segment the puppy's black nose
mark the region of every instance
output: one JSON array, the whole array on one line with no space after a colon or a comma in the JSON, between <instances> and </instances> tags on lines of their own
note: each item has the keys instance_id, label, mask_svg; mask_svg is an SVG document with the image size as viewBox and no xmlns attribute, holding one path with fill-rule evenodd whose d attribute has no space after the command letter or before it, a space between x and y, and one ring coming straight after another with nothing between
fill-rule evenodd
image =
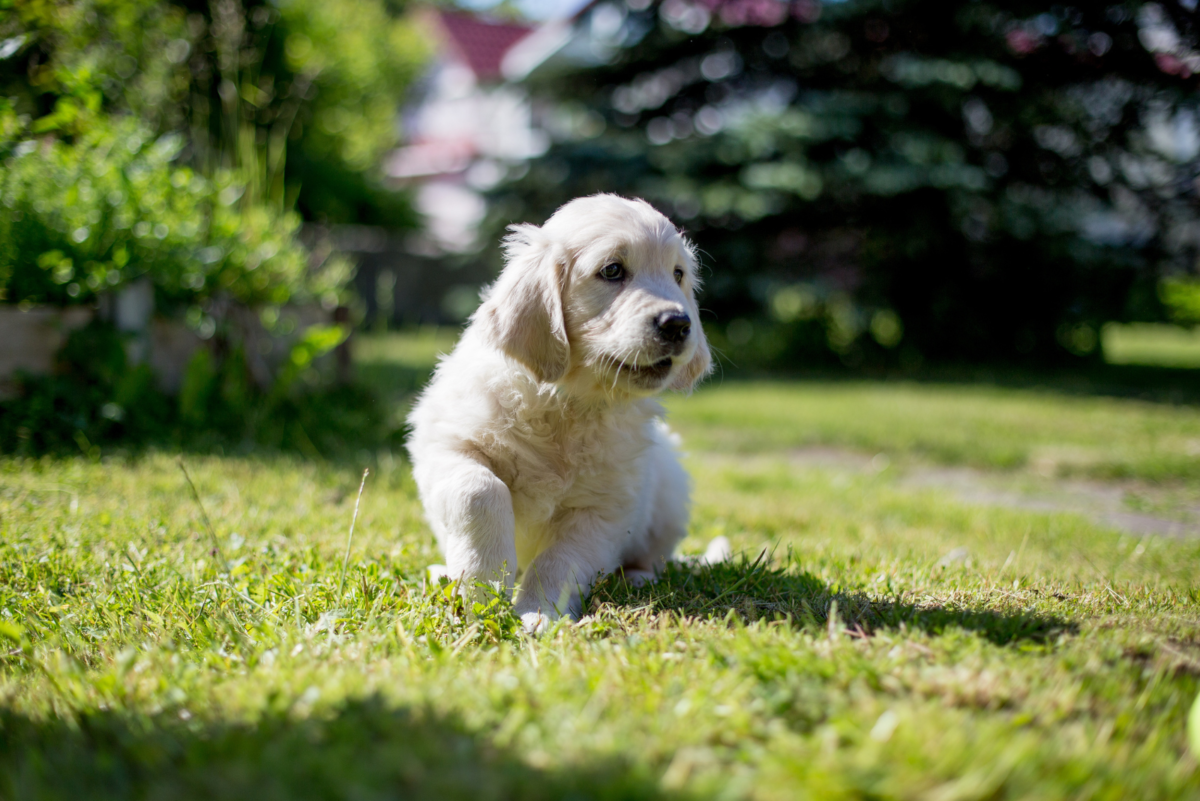
<instances>
[{"instance_id":1,"label":"puppy's black nose","mask_svg":"<svg viewBox=\"0 0 1200 801\"><path fill-rule=\"evenodd\" d=\"M656 323L658 333L665 341L673 343L683 342L687 337L690 331L690 319L688 315L676 312L667 312L658 316Z\"/></svg>"}]
</instances>

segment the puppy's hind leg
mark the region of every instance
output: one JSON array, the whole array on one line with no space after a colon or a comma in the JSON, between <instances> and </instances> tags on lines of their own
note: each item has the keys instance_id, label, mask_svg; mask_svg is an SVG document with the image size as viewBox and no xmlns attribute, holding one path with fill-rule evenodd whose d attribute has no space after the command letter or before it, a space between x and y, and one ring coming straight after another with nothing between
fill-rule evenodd
<instances>
[{"instance_id":1,"label":"puppy's hind leg","mask_svg":"<svg viewBox=\"0 0 1200 801\"><path fill-rule=\"evenodd\" d=\"M625 581L632 587L639 587L656 580L657 576L656 571L630 567L622 567L621 574Z\"/></svg>"},{"instance_id":2,"label":"puppy's hind leg","mask_svg":"<svg viewBox=\"0 0 1200 801\"><path fill-rule=\"evenodd\" d=\"M703 554L691 555L678 555L673 557L671 561L693 567L700 567L718 564L729 561L732 556L731 544L727 537L722 535L712 539Z\"/></svg>"},{"instance_id":3,"label":"puppy's hind leg","mask_svg":"<svg viewBox=\"0 0 1200 801\"><path fill-rule=\"evenodd\" d=\"M729 561L732 555L731 543L726 536L718 536L711 540L705 552L698 560L699 564L706 565L711 565Z\"/></svg>"},{"instance_id":4,"label":"puppy's hind leg","mask_svg":"<svg viewBox=\"0 0 1200 801\"><path fill-rule=\"evenodd\" d=\"M611 534L614 524L593 510L574 510L555 522L559 532L557 539L534 558L522 576L521 585L514 603L514 610L529 633L543 632L550 622L561 617L579 618L582 612L582 599L599 574L611 571L618 562L616 544Z\"/></svg>"},{"instance_id":5,"label":"puppy's hind leg","mask_svg":"<svg viewBox=\"0 0 1200 801\"><path fill-rule=\"evenodd\" d=\"M646 536L626 553L626 574L630 574L630 567L653 571L651 578L662 570L669 561L695 566L710 565L728 561L731 555L731 544L724 535L713 538L703 556L680 556L673 554L677 543L686 537L690 514L690 480L680 462L669 432L661 427L648 465L647 486L653 509Z\"/></svg>"},{"instance_id":6,"label":"puppy's hind leg","mask_svg":"<svg viewBox=\"0 0 1200 801\"><path fill-rule=\"evenodd\" d=\"M653 434L653 441L647 453L637 505L641 511L634 535L626 545L622 557L627 577L633 569L650 574L649 581L660 573L671 559L677 544L686 537L689 522L690 480L680 461L673 441L674 437L664 425L656 425Z\"/></svg>"}]
</instances>

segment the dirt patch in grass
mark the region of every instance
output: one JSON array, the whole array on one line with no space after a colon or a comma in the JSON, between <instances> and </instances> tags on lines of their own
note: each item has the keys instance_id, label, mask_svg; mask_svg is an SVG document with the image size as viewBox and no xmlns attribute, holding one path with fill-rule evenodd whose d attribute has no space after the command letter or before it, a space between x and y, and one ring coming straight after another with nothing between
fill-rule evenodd
<instances>
[{"instance_id":1,"label":"dirt patch in grass","mask_svg":"<svg viewBox=\"0 0 1200 801\"><path fill-rule=\"evenodd\" d=\"M870 454L829 447L793 449L786 454L787 462L798 467L872 474L895 471L895 487L915 491L941 490L963 503L1051 513L1063 512L1081 514L1106 527L1137 536L1151 535L1178 538L1200 538L1200 494L1188 488L1156 485L1147 481L1127 480L1102 481L1048 476L1035 470L1007 472L989 471L966 467L949 467L909 463L895 467L886 454Z\"/></svg>"},{"instance_id":2,"label":"dirt patch in grass","mask_svg":"<svg viewBox=\"0 0 1200 801\"><path fill-rule=\"evenodd\" d=\"M898 481L901 487L944 490L963 502L1045 512L1069 512L1082 514L1105 526L1138 536L1151 535L1185 538L1200 537L1200 507L1178 504L1173 515L1157 515L1130 509L1133 500L1160 493L1153 488L1137 482L1105 482L1040 478L996 476L968 468L917 468Z\"/></svg>"}]
</instances>

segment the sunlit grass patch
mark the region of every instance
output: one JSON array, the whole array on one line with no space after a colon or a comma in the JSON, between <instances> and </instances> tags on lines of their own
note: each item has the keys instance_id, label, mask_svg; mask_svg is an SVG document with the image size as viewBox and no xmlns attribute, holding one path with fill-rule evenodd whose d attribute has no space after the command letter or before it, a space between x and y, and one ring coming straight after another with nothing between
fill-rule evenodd
<instances>
[{"instance_id":1,"label":"sunlit grass patch","mask_svg":"<svg viewBox=\"0 0 1200 801\"><path fill-rule=\"evenodd\" d=\"M424 567L440 560L403 458L382 447L356 463L313 462L279 455L183 456L213 528L211 536L172 452L130 458L0 459L0 798L61 798L512 798L841 798L1196 797L1200 778L1184 737L1185 717L1200 687L1200 540L1129 536L1076 514L991 507L962 502L939 486L905 484L910 467L936 457L995 465L977 455L1001 444L1083 442L1110 461L1139 447L1132 432L1152 428L1163 441L1191 436L1189 410L1097 400L1097 420L1071 429L1074 403L1049 395L956 393L969 407L955 418L950 389L851 385L841 395L818 386L719 387L672 403L672 417L685 434L695 489L693 531L681 550L698 554L717 534L730 537L736 557L715 567L671 566L659 583L632 589L617 575L597 583L579 623L562 622L538 640L522 635L507 600L484 589L478 606L425 579ZM809 430L863 452L846 465L805 463L790 452ZM1190 478L1175 473L1154 504L1192 498ZM370 468L347 561L344 554L363 467ZM996 428L981 425L978 448L965 433L991 409ZM889 397L900 407L879 424L860 416L864 409L888 415ZM961 458L921 445L962 442ZM1028 481L1049 481L1031 464ZM925 398L933 409L907 417ZM1107 439L1099 429L1122 417Z\"/></svg>"},{"instance_id":2,"label":"sunlit grass patch","mask_svg":"<svg viewBox=\"0 0 1200 801\"><path fill-rule=\"evenodd\" d=\"M690 447L741 453L757 453L816 445L833 445L896 456L915 456L940 462L1006 469L1032 465L1049 474L1078 473L1107 477L1126 476L1159 479L1200 479L1200 408L1166 406L1133 400L1069 397L1049 392L975 386L816 381L812 382L728 383L704 388L688 398L671 398L668 402L672 422L685 434Z\"/></svg>"},{"instance_id":3,"label":"sunlit grass patch","mask_svg":"<svg viewBox=\"0 0 1200 801\"><path fill-rule=\"evenodd\" d=\"M1101 339L1105 360L1111 364L1127 364L1185 368L1200 368L1200 330L1160 324L1122 324L1109 323L1102 328Z\"/></svg>"}]
</instances>

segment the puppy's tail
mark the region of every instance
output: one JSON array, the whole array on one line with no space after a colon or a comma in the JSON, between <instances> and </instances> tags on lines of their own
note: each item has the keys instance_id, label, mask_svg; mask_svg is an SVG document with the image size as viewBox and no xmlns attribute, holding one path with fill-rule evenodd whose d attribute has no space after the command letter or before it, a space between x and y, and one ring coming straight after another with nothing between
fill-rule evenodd
<instances>
[{"instance_id":1,"label":"puppy's tail","mask_svg":"<svg viewBox=\"0 0 1200 801\"><path fill-rule=\"evenodd\" d=\"M716 536L710 543L704 554L698 560L698 565L712 565L728 561L732 555L732 551L730 542L726 536Z\"/></svg>"}]
</instances>

